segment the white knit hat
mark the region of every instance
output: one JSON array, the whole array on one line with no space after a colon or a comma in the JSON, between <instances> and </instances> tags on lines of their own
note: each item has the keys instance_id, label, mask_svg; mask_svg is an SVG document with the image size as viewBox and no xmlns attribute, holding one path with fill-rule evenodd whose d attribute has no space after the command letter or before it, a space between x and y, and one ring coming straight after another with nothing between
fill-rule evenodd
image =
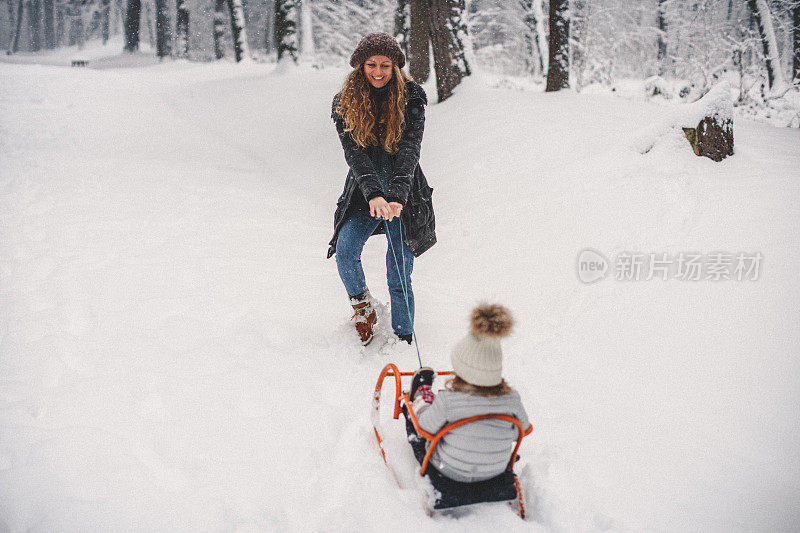
<instances>
[{"instance_id":1,"label":"white knit hat","mask_svg":"<svg viewBox=\"0 0 800 533\"><path fill-rule=\"evenodd\" d=\"M501 305L480 304L473 311L471 315L471 331L466 337L456 344L451 353L451 361L455 372L461 379L473 385L487 387L499 385L502 380L502 351L500 342L501 338L508 335L513 325L513 319L509 311Z\"/></svg>"}]
</instances>

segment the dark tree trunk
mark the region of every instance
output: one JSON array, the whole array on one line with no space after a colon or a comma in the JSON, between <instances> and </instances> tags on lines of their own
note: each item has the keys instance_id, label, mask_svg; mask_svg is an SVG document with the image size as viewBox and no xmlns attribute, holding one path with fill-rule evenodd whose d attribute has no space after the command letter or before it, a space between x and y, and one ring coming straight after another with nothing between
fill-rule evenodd
<instances>
[{"instance_id":1,"label":"dark tree trunk","mask_svg":"<svg viewBox=\"0 0 800 533\"><path fill-rule=\"evenodd\" d=\"M224 56L223 40L224 34L224 19L226 3L226 0L215 0L215 9L213 23L213 33L215 56L216 59L222 59Z\"/></svg>"},{"instance_id":2,"label":"dark tree trunk","mask_svg":"<svg viewBox=\"0 0 800 533\"><path fill-rule=\"evenodd\" d=\"M411 23L410 22L410 0L397 0L394 22L394 36L407 58L409 53L408 46L409 36Z\"/></svg>"},{"instance_id":3,"label":"dark tree trunk","mask_svg":"<svg viewBox=\"0 0 800 533\"><path fill-rule=\"evenodd\" d=\"M186 0L177 0L176 5L176 29L175 52L176 56L184 58L188 57L189 45L189 12L186 4Z\"/></svg>"},{"instance_id":4,"label":"dark tree trunk","mask_svg":"<svg viewBox=\"0 0 800 533\"><path fill-rule=\"evenodd\" d=\"M569 4L569 0L550 0L549 21L550 28L549 45L549 65L547 77L546 91L557 91L561 89L569 88L569 21L566 16Z\"/></svg>"},{"instance_id":5,"label":"dark tree trunk","mask_svg":"<svg viewBox=\"0 0 800 533\"><path fill-rule=\"evenodd\" d=\"M412 78L420 83L424 83L428 78L430 71L430 50L429 27L428 21L429 17L428 0L410 0L410 26L407 58L409 65L409 72Z\"/></svg>"},{"instance_id":6,"label":"dark tree trunk","mask_svg":"<svg viewBox=\"0 0 800 533\"><path fill-rule=\"evenodd\" d=\"M658 32L657 47L657 53L658 75L662 76L666 73L667 53L667 36L666 9L667 0L658 0L657 11L657 28Z\"/></svg>"},{"instance_id":7,"label":"dark tree trunk","mask_svg":"<svg viewBox=\"0 0 800 533\"><path fill-rule=\"evenodd\" d=\"M125 21L125 42L124 51L131 53L136 52L139 48L139 38L141 7L141 0L127 0L127 9Z\"/></svg>"},{"instance_id":8,"label":"dark tree trunk","mask_svg":"<svg viewBox=\"0 0 800 533\"><path fill-rule=\"evenodd\" d=\"M773 48L770 44L772 42L776 44L775 40L774 29L771 34L772 24L768 7L764 13L759 8L759 3L767 8L766 4L760 3L759 0L748 0L748 5L757 25L761 39L768 77L768 83L770 90L774 87L778 81L782 79L782 75L780 72L781 66L778 57L778 50Z\"/></svg>"},{"instance_id":9,"label":"dark tree trunk","mask_svg":"<svg viewBox=\"0 0 800 533\"><path fill-rule=\"evenodd\" d=\"M156 18L156 46L157 56L161 58L170 56L171 52L171 26L169 16L169 7L166 0L155 0Z\"/></svg>"},{"instance_id":10,"label":"dark tree trunk","mask_svg":"<svg viewBox=\"0 0 800 533\"><path fill-rule=\"evenodd\" d=\"M30 9L29 25L30 27L30 51L40 51L42 47L42 30L41 26L42 14L42 0L31 0Z\"/></svg>"},{"instance_id":11,"label":"dark tree trunk","mask_svg":"<svg viewBox=\"0 0 800 533\"><path fill-rule=\"evenodd\" d=\"M442 102L451 96L453 91L463 78L471 73L465 57L462 36L466 37L466 27L463 22L464 0L432 0L429 4L429 29L434 58L434 66L436 74L438 101Z\"/></svg>"},{"instance_id":12,"label":"dark tree trunk","mask_svg":"<svg viewBox=\"0 0 800 533\"><path fill-rule=\"evenodd\" d=\"M235 58L237 62L248 56L246 31L245 24L244 8L241 0L228 0L231 22L232 38L234 46Z\"/></svg>"},{"instance_id":13,"label":"dark tree trunk","mask_svg":"<svg viewBox=\"0 0 800 533\"><path fill-rule=\"evenodd\" d=\"M293 61L297 62L296 23L294 19L296 16L296 4L294 0L275 0L275 32L277 48L277 56L278 62L286 56L290 57Z\"/></svg>"},{"instance_id":14,"label":"dark tree trunk","mask_svg":"<svg viewBox=\"0 0 800 533\"><path fill-rule=\"evenodd\" d=\"M800 2L797 2L793 9L793 80L796 82L800 81Z\"/></svg>"},{"instance_id":15,"label":"dark tree trunk","mask_svg":"<svg viewBox=\"0 0 800 533\"><path fill-rule=\"evenodd\" d=\"M101 21L102 41L104 45L107 43L110 37L110 0L102 0L101 5Z\"/></svg>"},{"instance_id":16,"label":"dark tree trunk","mask_svg":"<svg viewBox=\"0 0 800 533\"><path fill-rule=\"evenodd\" d=\"M56 45L54 19L54 0L43 0L44 34L44 45L46 49L54 49Z\"/></svg>"},{"instance_id":17,"label":"dark tree trunk","mask_svg":"<svg viewBox=\"0 0 800 533\"><path fill-rule=\"evenodd\" d=\"M18 0L18 6L16 16L16 26L15 30L14 37L11 44L10 51L14 53L18 52L19 48L19 43L22 27L22 23L24 15L24 0Z\"/></svg>"},{"instance_id":18,"label":"dark tree trunk","mask_svg":"<svg viewBox=\"0 0 800 533\"><path fill-rule=\"evenodd\" d=\"M13 0L7 0L8 22L8 40L7 51L10 52L11 50L11 44L14 38L14 28L16 24L15 8Z\"/></svg>"}]
</instances>

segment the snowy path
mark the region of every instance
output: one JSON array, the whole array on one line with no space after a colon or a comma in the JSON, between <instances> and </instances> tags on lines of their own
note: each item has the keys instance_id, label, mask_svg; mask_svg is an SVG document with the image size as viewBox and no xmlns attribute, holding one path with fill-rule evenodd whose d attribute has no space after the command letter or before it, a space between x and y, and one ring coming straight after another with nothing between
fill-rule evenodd
<instances>
[{"instance_id":1,"label":"snowy path","mask_svg":"<svg viewBox=\"0 0 800 533\"><path fill-rule=\"evenodd\" d=\"M426 363L447 368L449 346L463 334L468 310L479 298L503 301L517 314L518 330L506 345L506 374L523 395L536 430L521 448L534 519L524 524L502 505L429 520L410 491L398 491L375 449L368 418L370 392L379 370L388 360L413 369L416 358L410 349L392 345L361 350L347 324L348 306L332 260L325 259L332 209L347 170L329 116L330 100L345 73L336 70L265 73L265 66L184 65L98 71L0 63L0 530L169 530L406 531L417 524L438 531L500 529L509 530L791 530L800 520L795 504L800 493L800 326L798 320L799 133L748 123L736 124L737 156L719 164L696 158L675 139L665 139L644 157L630 149L637 128L661 117L662 108L601 95L549 94L493 88L476 78L445 104L429 107L422 163L433 187L440 243L414 265L418 333ZM574 261L584 246L605 252L759 251L765 255L764 273L758 282L577 282ZM364 253L372 293L385 302L384 241L373 239Z\"/></svg>"}]
</instances>

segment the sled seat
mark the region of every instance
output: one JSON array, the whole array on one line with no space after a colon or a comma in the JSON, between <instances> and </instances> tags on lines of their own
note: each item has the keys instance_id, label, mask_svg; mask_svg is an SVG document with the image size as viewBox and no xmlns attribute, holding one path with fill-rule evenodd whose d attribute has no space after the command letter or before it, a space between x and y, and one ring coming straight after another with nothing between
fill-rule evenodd
<instances>
[{"instance_id":1,"label":"sled seat","mask_svg":"<svg viewBox=\"0 0 800 533\"><path fill-rule=\"evenodd\" d=\"M513 471L507 470L493 478L484 481L468 483L455 481L445 476L433 467L429 466L426 472L427 476L437 493L433 508L438 510L458 507L480 503L513 501L518 499L517 481Z\"/></svg>"},{"instance_id":2,"label":"sled seat","mask_svg":"<svg viewBox=\"0 0 800 533\"><path fill-rule=\"evenodd\" d=\"M401 404L404 404L408 414L407 424L412 424L415 432L423 439L411 443L415 455L421 463L420 476L427 476L438 493L433 509L445 509L480 503L509 501L517 500L520 517L524 518L523 496L519 482L513 471L513 467L518 458L517 453L524 437L532 432L532 425L525 429L519 420L511 415L495 413L479 415L461 419L446 425L435 434L428 433L421 428L408 395L401 390L401 376L411 376L414 372L400 372L396 366L390 363L383 368L376 387L373 402L373 423L384 460L386 460L382 445L382 437L379 431L378 414L383 380L390 376L395 378L395 393L393 418L398 419L401 412ZM443 437L451 431L463 425L487 419L497 419L506 421L516 426L518 430L518 437L510 457L507 470L493 478L478 482L468 483L452 480L441 473L429 463L434 450ZM440 371L437 375L452 375L453 371ZM430 443L426 448L426 441Z\"/></svg>"}]
</instances>

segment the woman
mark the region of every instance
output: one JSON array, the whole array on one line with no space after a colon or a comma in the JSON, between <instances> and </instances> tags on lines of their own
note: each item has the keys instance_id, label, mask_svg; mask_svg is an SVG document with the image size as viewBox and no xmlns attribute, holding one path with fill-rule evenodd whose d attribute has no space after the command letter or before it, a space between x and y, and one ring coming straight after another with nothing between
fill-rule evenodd
<instances>
[{"instance_id":1,"label":"woman","mask_svg":"<svg viewBox=\"0 0 800 533\"><path fill-rule=\"evenodd\" d=\"M389 34L373 33L363 38L352 55L349 63L354 69L348 76L341 91L333 99L332 116L344 150L345 159L350 168L334 217L334 232L327 257L335 253L339 274L353 306L355 327L364 346L371 342L377 317L371 303L360 258L365 241L373 234L386 233L388 242L386 261L393 331L400 339L412 343L414 300L410 279L414 257L422 254L436 242L435 225L430 188L418 164L424 127L424 107L427 103L425 91L401 70L405 63L404 53Z\"/></svg>"}]
</instances>

